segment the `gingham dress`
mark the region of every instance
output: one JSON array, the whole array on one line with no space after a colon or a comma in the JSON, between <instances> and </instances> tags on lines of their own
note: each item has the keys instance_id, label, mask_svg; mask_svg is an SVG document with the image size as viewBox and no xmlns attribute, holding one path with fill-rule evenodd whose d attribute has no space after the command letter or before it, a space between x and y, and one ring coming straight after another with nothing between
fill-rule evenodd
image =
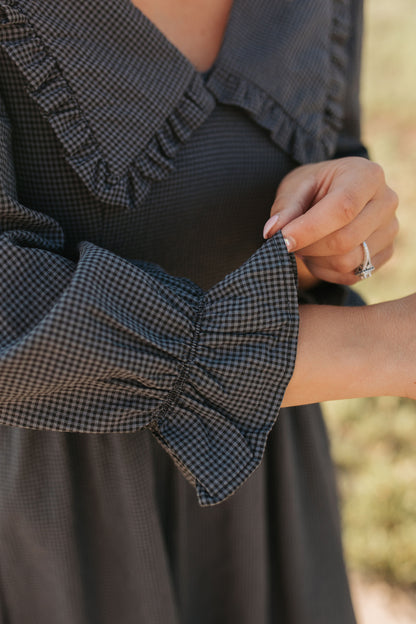
<instances>
[{"instance_id":1,"label":"gingham dress","mask_svg":"<svg viewBox=\"0 0 416 624\"><path fill-rule=\"evenodd\" d=\"M325 431L317 405L282 411L275 427L281 401L294 367L298 325L296 267L279 234L262 244L261 234L278 182L294 165L344 154L360 154L357 95L360 22L360 3L341 0L316 2L235 0L222 48L213 69L204 76L127 0L64 1L0 0L0 264L1 286L0 327L0 624L236 624L327 624L354 623L341 552L335 490Z\"/></svg>"}]
</instances>

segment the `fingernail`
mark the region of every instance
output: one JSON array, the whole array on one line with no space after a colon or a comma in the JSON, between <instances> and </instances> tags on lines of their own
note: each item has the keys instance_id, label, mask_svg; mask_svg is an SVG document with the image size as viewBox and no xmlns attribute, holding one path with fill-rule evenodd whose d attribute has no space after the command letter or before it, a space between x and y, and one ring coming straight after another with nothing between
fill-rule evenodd
<instances>
[{"instance_id":1,"label":"fingernail","mask_svg":"<svg viewBox=\"0 0 416 624\"><path fill-rule=\"evenodd\" d=\"M295 243L294 239L289 236L287 237L285 237L284 240L286 247L289 252L295 247Z\"/></svg>"},{"instance_id":2,"label":"fingernail","mask_svg":"<svg viewBox=\"0 0 416 624\"><path fill-rule=\"evenodd\" d=\"M275 226L279 219L279 214L275 214L270 218L269 219L266 223L263 230L263 235L264 239L270 238L269 237L270 233L274 226Z\"/></svg>"}]
</instances>

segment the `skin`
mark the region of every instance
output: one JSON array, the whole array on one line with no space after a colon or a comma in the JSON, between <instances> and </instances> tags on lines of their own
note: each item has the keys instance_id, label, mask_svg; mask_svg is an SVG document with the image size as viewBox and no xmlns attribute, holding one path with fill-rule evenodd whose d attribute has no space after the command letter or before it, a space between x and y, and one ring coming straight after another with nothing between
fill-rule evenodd
<instances>
[{"instance_id":1,"label":"skin","mask_svg":"<svg viewBox=\"0 0 416 624\"><path fill-rule=\"evenodd\" d=\"M142 11L175 46L188 58L198 71L203 72L209 70L216 58L220 49L232 6L234 0L132 0L133 4Z\"/></svg>"},{"instance_id":2,"label":"skin","mask_svg":"<svg viewBox=\"0 0 416 624\"><path fill-rule=\"evenodd\" d=\"M265 225L264 235L267 239L280 229L287 241L288 249L296 254L300 272L300 287L307 288L322 280L351 286L359 279L353 272L363 259L362 241L366 239L373 263L377 270L391 257L398 224L396 216L397 196L387 184L381 166L361 158L351 157L300 166L288 174L279 185L271 211L271 218ZM384 395L393 395L416 398L416 333L414 328L416 294L399 300L358 308L340 308L332 306L300 305L300 331L295 370L285 394L283 405L290 406L335 399ZM200 71L207 71L215 61L221 47L233 0L131 0L194 65Z\"/></svg>"},{"instance_id":3,"label":"skin","mask_svg":"<svg viewBox=\"0 0 416 624\"><path fill-rule=\"evenodd\" d=\"M401 299L369 306L354 308L341 308L333 306L318 306L314 305L300 306L300 327L297 356L294 373L287 388L282 405L285 407L329 400L391 395L416 399L416 333L415 329L416 293Z\"/></svg>"},{"instance_id":4,"label":"skin","mask_svg":"<svg viewBox=\"0 0 416 624\"><path fill-rule=\"evenodd\" d=\"M363 249L361 244L365 239L370 250L372 262L377 270L392 256L394 239L398 231L396 212L398 201L397 194L386 184L383 169L377 164L360 157L349 157L301 166L289 173L279 185L274 203L271 209L271 218L265 226L266 239L280 229L289 243L289 250L300 256L310 273L317 279L342 284L351 285L360 279L353 273L363 260Z\"/></svg>"}]
</instances>

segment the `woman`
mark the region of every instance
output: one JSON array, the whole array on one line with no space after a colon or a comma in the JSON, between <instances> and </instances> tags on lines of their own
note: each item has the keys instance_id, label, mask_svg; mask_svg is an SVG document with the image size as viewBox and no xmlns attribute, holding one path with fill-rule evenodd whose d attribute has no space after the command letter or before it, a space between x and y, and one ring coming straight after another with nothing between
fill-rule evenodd
<instances>
[{"instance_id":1,"label":"woman","mask_svg":"<svg viewBox=\"0 0 416 624\"><path fill-rule=\"evenodd\" d=\"M180 2L72 1L0 0L1 141L1 214L2 334L0 435L0 599L3 622L119 623L354 623L341 551L335 493L325 432L318 406L292 407L319 400L389 393L415 397L414 297L369 308L318 307L312 302L342 303L347 296L344 286L358 280L366 241L376 270L389 258L396 230L396 200L379 167L367 162L359 138L357 93L361 15L359 3L337 0L318 3L251 1ZM304 304L299 307L299 339L295 259L286 248L300 257ZM287 406L273 428L281 402ZM393 320L400 314L399 336ZM267 240L261 245L263 223Z\"/></svg>"}]
</instances>

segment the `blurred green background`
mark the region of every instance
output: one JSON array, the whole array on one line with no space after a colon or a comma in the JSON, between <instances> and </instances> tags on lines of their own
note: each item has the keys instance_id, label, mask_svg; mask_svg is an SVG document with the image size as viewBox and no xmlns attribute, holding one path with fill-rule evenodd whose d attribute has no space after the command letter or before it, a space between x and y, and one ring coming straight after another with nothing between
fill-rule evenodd
<instances>
[{"instance_id":1,"label":"blurred green background","mask_svg":"<svg viewBox=\"0 0 416 624\"><path fill-rule=\"evenodd\" d=\"M326 403L324 409L332 441L332 449L338 472L347 563L350 570L416 591L416 403L408 400L386 397ZM398 192L400 199L399 217L401 225L394 258L370 279L359 284L357 288L369 303L406 295L416 288L416 0L366 0L362 85L363 136L372 158L383 165L389 184Z\"/></svg>"}]
</instances>

